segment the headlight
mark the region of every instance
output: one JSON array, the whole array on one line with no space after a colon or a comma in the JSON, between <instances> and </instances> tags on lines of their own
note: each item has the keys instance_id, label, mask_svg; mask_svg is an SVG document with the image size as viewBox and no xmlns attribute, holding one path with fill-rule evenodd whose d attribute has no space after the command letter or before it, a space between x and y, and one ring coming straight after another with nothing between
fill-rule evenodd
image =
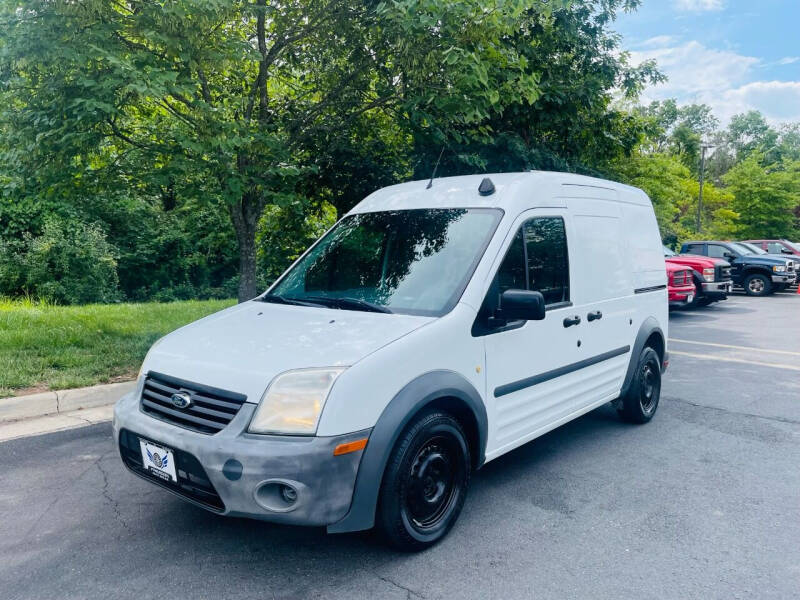
<instances>
[{"instance_id":1,"label":"headlight","mask_svg":"<svg viewBox=\"0 0 800 600\"><path fill-rule=\"evenodd\" d=\"M786 266L773 266L773 271L778 273L782 273L786 271Z\"/></svg>"},{"instance_id":2,"label":"headlight","mask_svg":"<svg viewBox=\"0 0 800 600\"><path fill-rule=\"evenodd\" d=\"M268 433L312 435L316 432L320 415L334 381L346 369L342 368L315 368L290 371L280 374L271 382L259 404L248 428L248 432L264 434Z\"/></svg>"},{"instance_id":3,"label":"headlight","mask_svg":"<svg viewBox=\"0 0 800 600\"><path fill-rule=\"evenodd\" d=\"M713 268L704 268L703 271L703 278L704 278L706 282L713 282L715 279L715 269Z\"/></svg>"}]
</instances>

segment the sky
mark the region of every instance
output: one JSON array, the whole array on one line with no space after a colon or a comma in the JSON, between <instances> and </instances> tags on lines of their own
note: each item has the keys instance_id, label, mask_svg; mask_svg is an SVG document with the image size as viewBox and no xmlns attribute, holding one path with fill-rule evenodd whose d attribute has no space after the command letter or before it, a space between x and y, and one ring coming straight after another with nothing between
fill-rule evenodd
<instances>
[{"instance_id":1,"label":"sky","mask_svg":"<svg viewBox=\"0 0 800 600\"><path fill-rule=\"evenodd\" d=\"M800 0L644 0L636 12L620 15L613 28L623 35L622 47L631 52L631 63L636 64L653 57L669 79L666 83L646 89L642 99L644 103L654 99L675 98L681 103L704 103L710 105L724 126L733 115L753 109L760 110L773 124L800 120Z\"/></svg>"}]
</instances>

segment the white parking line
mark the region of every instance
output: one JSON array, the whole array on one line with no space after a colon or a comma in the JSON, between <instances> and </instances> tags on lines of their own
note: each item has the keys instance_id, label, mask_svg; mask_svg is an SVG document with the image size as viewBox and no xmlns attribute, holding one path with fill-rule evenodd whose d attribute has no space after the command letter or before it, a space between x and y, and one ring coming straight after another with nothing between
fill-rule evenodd
<instances>
[{"instance_id":1,"label":"white parking line","mask_svg":"<svg viewBox=\"0 0 800 600\"><path fill-rule=\"evenodd\" d=\"M752 351L759 352L795 356L800 357L800 352L787 351L783 350L774 350L752 347L707 342L703 342L673 338L669 338L669 342L673 342L722 348L738 350Z\"/></svg>"},{"instance_id":2,"label":"white parking line","mask_svg":"<svg viewBox=\"0 0 800 600\"><path fill-rule=\"evenodd\" d=\"M782 364L761 362L742 359L723 357L693 353L670 350L669 352L670 356L674 355L683 356L699 359L712 360L716 361L738 363L756 366L770 367L779 369L795 371L800 371L800 366Z\"/></svg>"}]
</instances>

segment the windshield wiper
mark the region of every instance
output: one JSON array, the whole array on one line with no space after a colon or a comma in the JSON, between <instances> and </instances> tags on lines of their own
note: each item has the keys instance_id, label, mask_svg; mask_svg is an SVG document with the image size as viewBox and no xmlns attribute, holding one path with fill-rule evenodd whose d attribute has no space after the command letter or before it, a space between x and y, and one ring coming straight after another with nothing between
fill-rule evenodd
<instances>
[{"instance_id":1,"label":"windshield wiper","mask_svg":"<svg viewBox=\"0 0 800 600\"><path fill-rule=\"evenodd\" d=\"M315 307L324 306L322 303L287 297L275 294L266 294L258 299L263 302L302 306L310 306Z\"/></svg>"},{"instance_id":2,"label":"windshield wiper","mask_svg":"<svg viewBox=\"0 0 800 600\"><path fill-rule=\"evenodd\" d=\"M311 296L303 298L312 302L322 304L333 307L343 309L360 310L370 312L389 313L393 313L389 308L360 299L348 297L331 297Z\"/></svg>"}]
</instances>

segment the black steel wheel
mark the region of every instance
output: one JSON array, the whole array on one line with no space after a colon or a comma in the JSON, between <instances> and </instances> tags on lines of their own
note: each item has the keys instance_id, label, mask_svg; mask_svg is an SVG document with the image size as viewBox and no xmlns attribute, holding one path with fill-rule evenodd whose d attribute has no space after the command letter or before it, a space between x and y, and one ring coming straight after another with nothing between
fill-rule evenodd
<instances>
[{"instance_id":1,"label":"black steel wheel","mask_svg":"<svg viewBox=\"0 0 800 600\"><path fill-rule=\"evenodd\" d=\"M378 510L378 525L392 545L404 551L418 551L433 545L442 539L457 520L466 497L471 467L469 449L464 432L459 422L447 413L435 411L420 416L408 426L396 444L388 463L383 479Z\"/></svg>"},{"instance_id":2,"label":"black steel wheel","mask_svg":"<svg viewBox=\"0 0 800 600\"><path fill-rule=\"evenodd\" d=\"M618 410L623 419L630 422L642 424L650 421L656 413L660 399L661 383L661 365L658 353L652 347L645 347L642 351L638 360L631 385L626 394L620 400L618 404Z\"/></svg>"}]
</instances>

